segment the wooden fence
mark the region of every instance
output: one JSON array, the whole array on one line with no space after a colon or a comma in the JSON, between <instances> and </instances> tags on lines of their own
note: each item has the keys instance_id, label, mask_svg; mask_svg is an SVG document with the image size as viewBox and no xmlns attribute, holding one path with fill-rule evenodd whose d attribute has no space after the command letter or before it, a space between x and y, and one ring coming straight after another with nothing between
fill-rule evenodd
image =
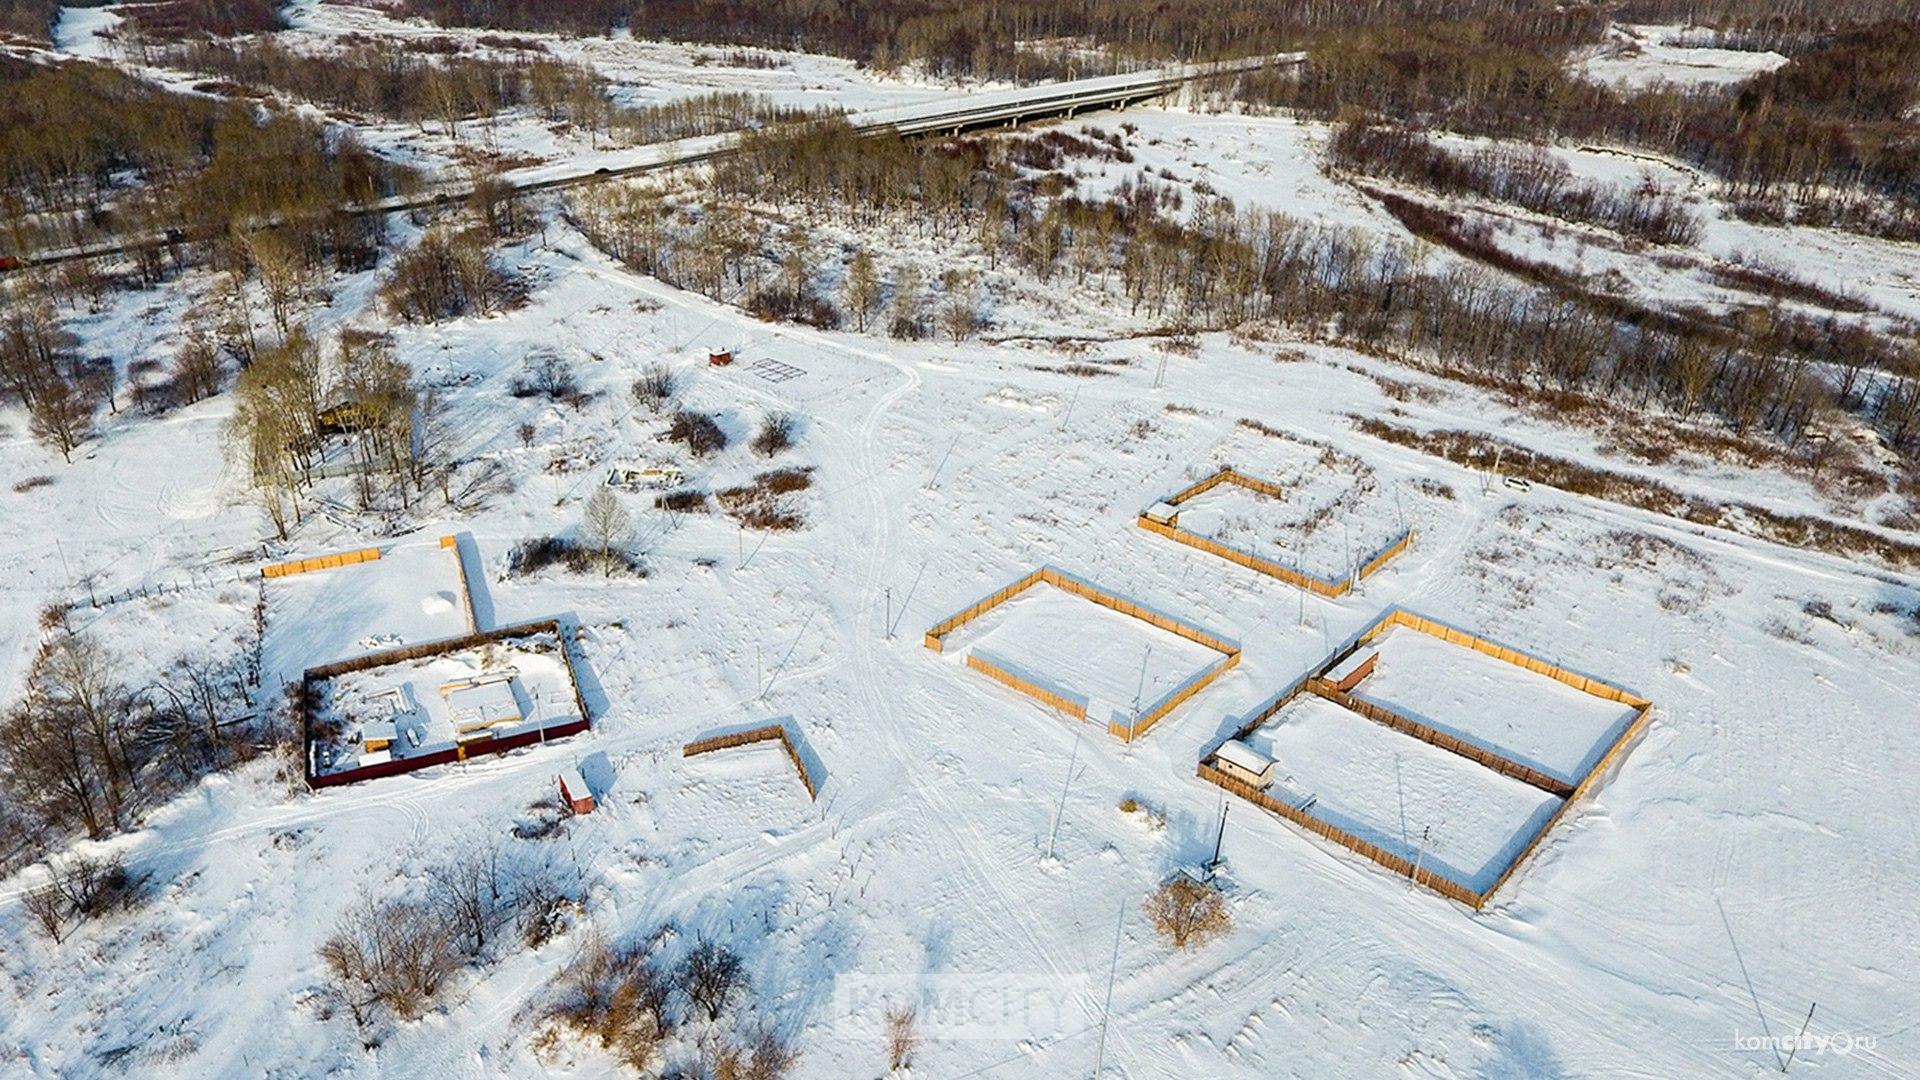
<instances>
[{"instance_id":1,"label":"wooden fence","mask_svg":"<svg viewBox=\"0 0 1920 1080\"><path fill-rule=\"evenodd\" d=\"M1372 720L1562 798L1561 804L1532 835L1485 890L1477 892L1425 866L1419 866L1224 773L1212 764L1222 740L1207 747L1197 767L1199 777L1370 859L1434 891L1478 909L1483 907L1528 859L1574 805L1593 790L1647 723L1652 709L1651 702L1619 687L1401 608L1394 607L1245 719L1232 738L1244 739L1269 722L1303 692L1318 695ZM1394 626L1402 626L1469 648L1634 710L1634 714L1592 768L1573 784L1454 737L1398 713L1339 691L1325 676L1339 664Z\"/></svg>"},{"instance_id":2,"label":"wooden fence","mask_svg":"<svg viewBox=\"0 0 1920 1080\"><path fill-rule=\"evenodd\" d=\"M810 798L817 801L818 791L816 784L785 725L776 723L743 731L716 736L687 743L683 748L683 758L765 741L779 741Z\"/></svg>"},{"instance_id":3,"label":"wooden fence","mask_svg":"<svg viewBox=\"0 0 1920 1080\"><path fill-rule=\"evenodd\" d=\"M591 716L578 684L566 631L556 618L507 626L496 630L394 648L308 668L303 673L296 704L303 734L305 783L316 789L395 775L474 756L504 752L548 739L564 737L589 729ZM425 754L394 759L389 762L320 774L315 771L314 715L319 696L319 684L345 674L470 649L491 643L531 637L543 633L554 633L578 715L578 719L504 737L492 737Z\"/></svg>"},{"instance_id":4,"label":"wooden fence","mask_svg":"<svg viewBox=\"0 0 1920 1080\"><path fill-rule=\"evenodd\" d=\"M1254 553L1231 546L1181 527L1176 514L1166 522L1156 521L1142 513L1136 516L1136 524L1141 528L1277 579L1320 596L1337 598L1346 594L1359 582L1381 569L1413 543L1416 535L1412 529L1404 530L1381 549L1367 557L1351 575L1343 578L1326 578ZM1276 484L1238 472L1229 466L1161 501L1176 507L1224 483L1229 483L1275 498L1285 498L1285 491Z\"/></svg>"},{"instance_id":5,"label":"wooden fence","mask_svg":"<svg viewBox=\"0 0 1920 1080\"><path fill-rule=\"evenodd\" d=\"M1484 903L1484 896L1423 865L1417 865L1304 810L1298 809L1236 778L1213 766L1214 755L1210 753L1197 765L1197 774L1200 778L1363 856L1434 891L1478 909Z\"/></svg>"},{"instance_id":6,"label":"wooden fence","mask_svg":"<svg viewBox=\"0 0 1920 1080\"><path fill-rule=\"evenodd\" d=\"M1043 566L930 627L925 636L925 646L936 652L943 651L945 638L959 628L1036 585L1047 584L1220 653L1224 656L1125 723L1109 720L1109 733L1128 742L1146 733L1149 728L1240 662L1240 644L1189 622L1115 595L1084 579L1049 566ZM1086 719L1087 702L1051 690L989 659L971 654L965 659L968 666L1023 694L1077 718Z\"/></svg>"},{"instance_id":7,"label":"wooden fence","mask_svg":"<svg viewBox=\"0 0 1920 1080\"><path fill-rule=\"evenodd\" d=\"M470 584L467 575L464 554L460 549L457 535L442 536L440 546L451 551L455 560L455 566L465 617L470 633L479 633L479 627Z\"/></svg>"},{"instance_id":8,"label":"wooden fence","mask_svg":"<svg viewBox=\"0 0 1920 1080\"><path fill-rule=\"evenodd\" d=\"M991 658L974 649L965 658L966 665L1018 692L1038 700L1056 710L1081 720L1087 719L1088 702L1083 698L1068 696L1043 685L1036 680L1017 674L1012 666L997 657Z\"/></svg>"},{"instance_id":9,"label":"wooden fence","mask_svg":"<svg viewBox=\"0 0 1920 1080\"><path fill-rule=\"evenodd\" d=\"M1565 798L1573 794L1574 786L1565 781L1424 724L1396 711L1340 691L1324 678L1314 678L1306 684L1309 691L1369 720L1469 760L1555 796Z\"/></svg>"},{"instance_id":10,"label":"wooden fence","mask_svg":"<svg viewBox=\"0 0 1920 1080\"><path fill-rule=\"evenodd\" d=\"M374 547L352 551L266 565L261 568L261 576L265 578L275 578L373 561L381 559L381 549Z\"/></svg>"}]
</instances>

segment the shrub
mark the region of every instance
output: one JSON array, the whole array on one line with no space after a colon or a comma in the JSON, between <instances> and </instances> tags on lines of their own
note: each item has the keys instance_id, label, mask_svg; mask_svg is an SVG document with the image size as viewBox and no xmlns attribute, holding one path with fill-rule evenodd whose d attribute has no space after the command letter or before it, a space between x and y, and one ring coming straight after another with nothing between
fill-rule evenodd
<instances>
[{"instance_id":1,"label":"shrub","mask_svg":"<svg viewBox=\"0 0 1920 1080\"><path fill-rule=\"evenodd\" d=\"M551 401L571 400L580 396L577 378L570 364L563 358L553 353L542 353L528 358L526 374L515 379L511 388L512 396L523 398L538 396Z\"/></svg>"},{"instance_id":2,"label":"shrub","mask_svg":"<svg viewBox=\"0 0 1920 1080\"><path fill-rule=\"evenodd\" d=\"M792 446L794 442L795 419L787 413L773 413L764 419L751 444L753 450L763 456L770 457Z\"/></svg>"},{"instance_id":3,"label":"shrub","mask_svg":"<svg viewBox=\"0 0 1920 1080\"><path fill-rule=\"evenodd\" d=\"M716 1056L713 1073L715 1080L780 1080L791 1068L799 1055L794 1049L772 1032L763 1030L736 1042L723 1045Z\"/></svg>"},{"instance_id":4,"label":"shrub","mask_svg":"<svg viewBox=\"0 0 1920 1080\"><path fill-rule=\"evenodd\" d=\"M379 1006L404 1020L415 1019L431 1008L446 982L458 966L454 936L444 919L429 906L401 901L364 898L342 914L333 934L321 945L320 956L333 981L333 993L348 1006L358 1024L365 1025Z\"/></svg>"},{"instance_id":5,"label":"shrub","mask_svg":"<svg viewBox=\"0 0 1920 1080\"><path fill-rule=\"evenodd\" d=\"M789 531L802 528L805 517L788 507L782 497L804 491L811 486L812 469L805 467L788 467L764 472L756 476L752 483L719 491L714 496L725 511L743 526L770 531Z\"/></svg>"},{"instance_id":6,"label":"shrub","mask_svg":"<svg viewBox=\"0 0 1920 1080\"><path fill-rule=\"evenodd\" d=\"M525 539L508 552L508 573L513 576L530 576L555 565L576 574L623 572L635 576L645 576L645 565L637 556L616 546L602 550L565 537L545 536Z\"/></svg>"},{"instance_id":7,"label":"shrub","mask_svg":"<svg viewBox=\"0 0 1920 1080\"><path fill-rule=\"evenodd\" d=\"M674 394L675 381L671 371L665 364L655 363L647 366L631 385L631 393L635 401L655 412L661 411Z\"/></svg>"},{"instance_id":8,"label":"shrub","mask_svg":"<svg viewBox=\"0 0 1920 1080\"><path fill-rule=\"evenodd\" d=\"M1154 928L1178 950L1196 945L1231 928L1231 914L1218 892L1209 886L1182 875L1171 879L1149 894L1143 907Z\"/></svg>"},{"instance_id":9,"label":"shrub","mask_svg":"<svg viewBox=\"0 0 1920 1080\"><path fill-rule=\"evenodd\" d=\"M725 431L711 415L681 408L674 413L666 436L669 441L681 443L696 457L704 457L725 450L729 443L729 439Z\"/></svg>"},{"instance_id":10,"label":"shrub","mask_svg":"<svg viewBox=\"0 0 1920 1080\"><path fill-rule=\"evenodd\" d=\"M639 949L616 949L595 936L558 976L563 996L551 1015L580 1033L593 1038L635 1070L647 1070L663 1041L673 1032L669 1007L671 983Z\"/></svg>"},{"instance_id":11,"label":"shrub","mask_svg":"<svg viewBox=\"0 0 1920 1080\"><path fill-rule=\"evenodd\" d=\"M686 488L665 493L655 497L656 508L678 513L705 512L708 508L708 494L698 489Z\"/></svg>"}]
</instances>

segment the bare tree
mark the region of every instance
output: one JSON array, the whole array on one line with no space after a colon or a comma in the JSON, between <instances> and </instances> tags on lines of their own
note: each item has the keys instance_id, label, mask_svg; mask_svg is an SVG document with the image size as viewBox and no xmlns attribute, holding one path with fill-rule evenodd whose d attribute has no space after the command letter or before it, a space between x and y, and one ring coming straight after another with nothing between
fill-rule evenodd
<instances>
[{"instance_id":1,"label":"bare tree","mask_svg":"<svg viewBox=\"0 0 1920 1080\"><path fill-rule=\"evenodd\" d=\"M655 363L648 365L634 381L631 390L635 401L656 413L662 412L671 399L675 388L672 372L665 364Z\"/></svg>"},{"instance_id":2,"label":"bare tree","mask_svg":"<svg viewBox=\"0 0 1920 1080\"><path fill-rule=\"evenodd\" d=\"M843 290L843 304L854 315L856 331L865 332L871 318L879 307L881 296L880 282L872 256L864 247L855 252L850 262Z\"/></svg>"},{"instance_id":3,"label":"bare tree","mask_svg":"<svg viewBox=\"0 0 1920 1080\"><path fill-rule=\"evenodd\" d=\"M62 943L64 937L67 914L66 901L58 888L51 883L28 891L22 896L22 904L42 932L56 944Z\"/></svg>"},{"instance_id":4,"label":"bare tree","mask_svg":"<svg viewBox=\"0 0 1920 1080\"><path fill-rule=\"evenodd\" d=\"M763 419L762 424L751 444L752 448L762 456L770 457L792 446L796 422L790 414L780 412L770 414Z\"/></svg>"},{"instance_id":5,"label":"bare tree","mask_svg":"<svg viewBox=\"0 0 1920 1080\"><path fill-rule=\"evenodd\" d=\"M175 355L170 375L177 398L182 403L190 404L211 396L219 391L222 371L219 353L211 337L202 331L189 334Z\"/></svg>"},{"instance_id":6,"label":"bare tree","mask_svg":"<svg viewBox=\"0 0 1920 1080\"><path fill-rule=\"evenodd\" d=\"M1182 875L1170 879L1150 894L1142 906L1157 931L1178 950L1198 944L1231 928L1231 914L1218 892L1211 887Z\"/></svg>"},{"instance_id":7,"label":"bare tree","mask_svg":"<svg viewBox=\"0 0 1920 1080\"><path fill-rule=\"evenodd\" d=\"M889 1008L885 1016L887 1035L889 1071L899 1070L909 1065L918 1043L918 1036L916 1028L916 1010L911 1006L898 1006Z\"/></svg>"},{"instance_id":8,"label":"bare tree","mask_svg":"<svg viewBox=\"0 0 1920 1080\"><path fill-rule=\"evenodd\" d=\"M93 420L98 400L88 392L92 388L88 383L56 373L44 381L28 404L29 429L35 437L60 451L67 462L71 463L71 453L93 433Z\"/></svg>"},{"instance_id":9,"label":"bare tree","mask_svg":"<svg viewBox=\"0 0 1920 1080\"><path fill-rule=\"evenodd\" d=\"M451 862L428 869L427 876L431 885L430 901L451 931L457 936L462 951L471 958L483 954L498 932L512 922L520 902L518 883L502 870L500 848L495 844L476 850L467 850Z\"/></svg>"},{"instance_id":10,"label":"bare tree","mask_svg":"<svg viewBox=\"0 0 1920 1080\"><path fill-rule=\"evenodd\" d=\"M722 1044L715 1058L713 1073L715 1080L778 1080L786 1075L798 1058L798 1052L773 1032L763 1029L738 1041Z\"/></svg>"},{"instance_id":11,"label":"bare tree","mask_svg":"<svg viewBox=\"0 0 1920 1080\"><path fill-rule=\"evenodd\" d=\"M708 1021L715 1021L735 996L746 992L751 982L739 956L729 948L703 936L697 940L676 969L677 984L690 1003L704 1013Z\"/></svg>"},{"instance_id":12,"label":"bare tree","mask_svg":"<svg viewBox=\"0 0 1920 1080\"><path fill-rule=\"evenodd\" d=\"M403 1020L415 1019L431 1007L447 980L458 966L453 937L444 922L428 907L397 900L378 901L365 896L343 913L332 934L322 945L318 954L335 982L334 991L349 1008L358 1024L366 1025L377 1007L384 1007Z\"/></svg>"},{"instance_id":13,"label":"bare tree","mask_svg":"<svg viewBox=\"0 0 1920 1080\"><path fill-rule=\"evenodd\" d=\"M604 575L609 577L620 560L616 550L631 537L631 519L628 511L611 489L601 486L588 500L584 508L582 531L584 541L594 553Z\"/></svg>"},{"instance_id":14,"label":"bare tree","mask_svg":"<svg viewBox=\"0 0 1920 1080\"><path fill-rule=\"evenodd\" d=\"M943 275L944 298L940 307L939 318L942 330L957 344L969 337L978 329L980 320L976 278L972 274L954 271Z\"/></svg>"}]
</instances>

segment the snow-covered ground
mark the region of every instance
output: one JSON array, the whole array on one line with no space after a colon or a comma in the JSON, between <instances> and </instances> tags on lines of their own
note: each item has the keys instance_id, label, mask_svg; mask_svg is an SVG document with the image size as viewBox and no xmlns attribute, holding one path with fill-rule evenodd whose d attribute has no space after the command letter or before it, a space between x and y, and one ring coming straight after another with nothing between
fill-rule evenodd
<instances>
[{"instance_id":1,"label":"snow-covered ground","mask_svg":"<svg viewBox=\"0 0 1920 1080\"><path fill-rule=\"evenodd\" d=\"M1488 889L1561 804L1561 799L1430 745L1381 727L1322 698L1307 695L1288 705L1269 723L1247 737L1248 744L1278 762L1269 794L1359 838L1434 871L1473 891Z\"/></svg>"},{"instance_id":2,"label":"snow-covered ground","mask_svg":"<svg viewBox=\"0 0 1920 1080\"><path fill-rule=\"evenodd\" d=\"M1356 689L1356 695L1572 784L1580 782L1635 715L1636 710L1581 691L1468 648L1405 628L1391 629L1377 641L1378 662L1374 673Z\"/></svg>"},{"instance_id":3,"label":"snow-covered ground","mask_svg":"<svg viewBox=\"0 0 1920 1080\"><path fill-rule=\"evenodd\" d=\"M1635 87L1664 82L1682 86L1728 86L1787 64L1787 57L1772 51L1745 51L1712 46L1710 30L1673 25L1616 25L1609 28L1607 41L1576 61L1574 70L1596 81Z\"/></svg>"},{"instance_id":4,"label":"snow-covered ground","mask_svg":"<svg viewBox=\"0 0 1920 1080\"><path fill-rule=\"evenodd\" d=\"M1103 1053L1108 1076L1731 1076L1777 1073L1769 1038L1791 1037L1817 1001L1795 1074L1905 1076L1920 1068L1920 986L1909 976L1920 843L1912 781L1920 754L1920 578L1538 487L1524 493L1354 430L1351 414L1506 434L1564 458L1615 466L1591 433L1354 352L1200 334L1191 352L1156 352L1140 341L907 343L768 323L626 271L558 222L508 255L534 288L510 314L393 329L397 356L447 395L452 456L501 473L470 509L370 517L335 499L277 545L220 446L225 397L152 419L124 410L66 466L7 412L0 458L4 500L0 683L15 697L47 602L76 601L75 624L147 668L246 648L260 561L381 544L381 561L267 585L267 669L284 674L397 637L409 642L463 629L444 532L471 532L497 625L558 614L579 631L581 688L595 727L562 743L319 793L291 793L266 761L203 782L125 836L80 849L121 851L158 893L147 907L90 922L57 947L34 931L17 901L39 871L0 881L0 1073L34 1076L600 1076L616 1066L593 1045L535 1040L545 988L588 939L711 934L741 951L754 984L746 1011L796 1043L801 1078L881 1074L884 1047L847 1004L859 986L906 986L926 1004L914 1077L1084 1074ZM1615 681L1656 702L1651 727L1485 912L1471 913L1281 821L1235 806L1224 834L1233 932L1184 954L1162 944L1138 910L1147 889L1212 852L1221 799L1193 764L1246 715L1396 603ZM1096 737L921 644L923 628L1041 563L1054 564L1243 643L1243 662L1131 745ZM1229 454L1258 476L1242 418L1333 445L1370 471L1379 508L1421 532L1407 553L1339 601L1322 600L1134 527L1134 514ZM587 905L575 931L458 974L440 1007L369 1046L323 998L318 945L358 896L416 895L445 853L494 845ZM1553 800L1332 707L1308 700L1263 732L1296 786L1322 806L1472 878ZM669 458L706 491L784 464L815 469L801 530L755 534L720 513L669 514L627 493L647 577L507 573L507 553L519 540L572 532L613 463ZM1292 122L1143 110L1141 159L1256 203L1385 230L1384 220L1306 160L1314 134ZM1554 767L1578 765L1609 718L1450 657L1404 656L1398 632L1368 693ZM980 631L1069 684L1124 681L1187 673L1182 641L1079 600L1032 623L1018 604ZM86 355L167 356L193 278L118 298L72 324ZM1679 462L1648 473L1687 491L1824 513L1813 485L1763 469ZM659 440L665 421L633 403L628 384L654 362L672 366L679 404L713 413L736 445L702 460ZM790 722L822 766L813 803L773 745L684 759L680 745L715 728ZM1136 327L1057 288L1054 309L1018 298L998 314L1011 330L1114 337ZM600 805L547 840L514 839L513 824L578 764ZM510 383L543 351L571 362L588 397L578 405L512 396ZM337 281L321 328L370 321L368 273ZM765 460L743 442L774 411L799 417L797 446ZM754 374L761 358L802 371L783 383ZM741 362L708 368L709 347L737 349ZM1497 722L1474 708L1483 695L1505 696ZM1100 363L1110 375L1075 377L1066 362Z\"/></svg>"},{"instance_id":5,"label":"snow-covered ground","mask_svg":"<svg viewBox=\"0 0 1920 1080\"><path fill-rule=\"evenodd\" d=\"M945 651L976 653L1010 671L1039 678L1029 680L1086 703L1087 718L1101 725L1118 716L1123 723L1219 659L1221 655L1199 644L1043 583L961 628L947 639Z\"/></svg>"}]
</instances>

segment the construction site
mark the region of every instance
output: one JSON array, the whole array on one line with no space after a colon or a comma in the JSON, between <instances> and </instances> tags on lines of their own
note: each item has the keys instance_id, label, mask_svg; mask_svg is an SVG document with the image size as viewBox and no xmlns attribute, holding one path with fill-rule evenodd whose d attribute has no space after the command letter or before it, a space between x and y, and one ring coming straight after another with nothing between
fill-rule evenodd
<instances>
[{"instance_id":1,"label":"construction site","mask_svg":"<svg viewBox=\"0 0 1920 1080\"><path fill-rule=\"evenodd\" d=\"M313 788L337 786L513 750L579 733L589 728L590 714L577 682L567 626L555 618L494 628L484 590L475 586L482 560L471 536L449 534L434 542L370 548L268 564L261 569L268 672L299 689L293 696L304 749L304 780ZM282 648L281 640L298 641L297 649Z\"/></svg>"}]
</instances>

